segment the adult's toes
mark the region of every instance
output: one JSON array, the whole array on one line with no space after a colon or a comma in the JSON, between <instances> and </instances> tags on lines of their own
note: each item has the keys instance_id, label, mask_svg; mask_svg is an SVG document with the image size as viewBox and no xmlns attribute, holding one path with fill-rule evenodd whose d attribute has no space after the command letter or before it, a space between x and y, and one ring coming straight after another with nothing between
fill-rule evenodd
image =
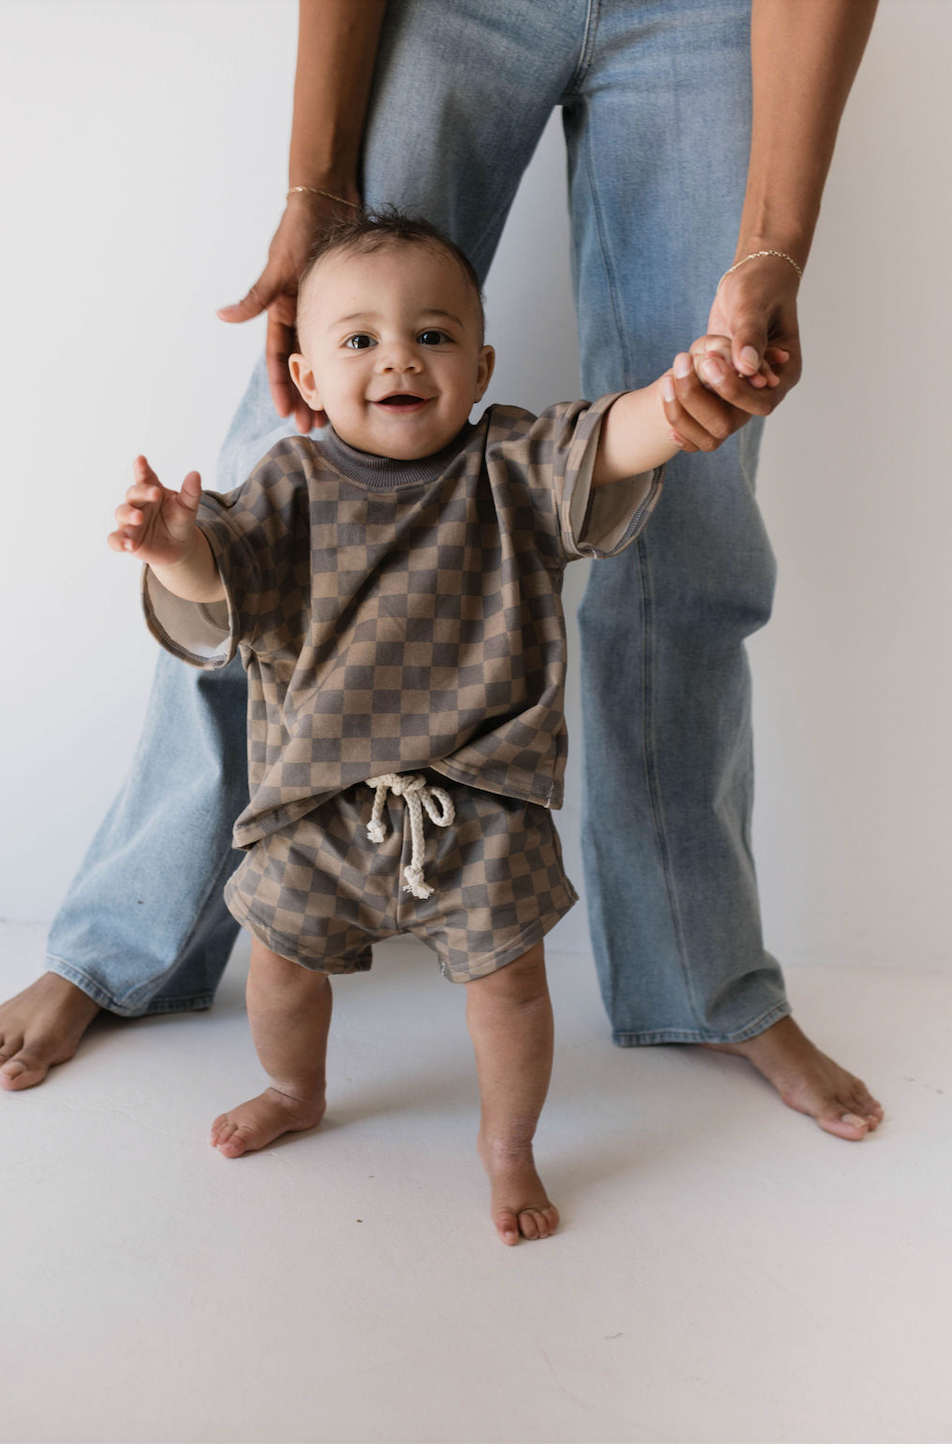
<instances>
[{"instance_id":1,"label":"adult's toes","mask_svg":"<svg viewBox=\"0 0 952 1444\"><path fill-rule=\"evenodd\" d=\"M10 1091L19 1091L36 1085L45 1078L49 1070L49 1064L23 1051L0 1065L0 1086Z\"/></svg>"},{"instance_id":2,"label":"adult's toes","mask_svg":"<svg viewBox=\"0 0 952 1444\"><path fill-rule=\"evenodd\" d=\"M853 1101L853 1111L867 1119L871 1127L875 1127L884 1118L884 1110L879 1103L862 1085L854 1094Z\"/></svg>"},{"instance_id":3,"label":"adult's toes","mask_svg":"<svg viewBox=\"0 0 952 1444\"><path fill-rule=\"evenodd\" d=\"M850 1141L861 1141L871 1129L866 1119L856 1113L844 1111L840 1105L836 1110L821 1114L817 1118L818 1125L827 1132Z\"/></svg>"}]
</instances>

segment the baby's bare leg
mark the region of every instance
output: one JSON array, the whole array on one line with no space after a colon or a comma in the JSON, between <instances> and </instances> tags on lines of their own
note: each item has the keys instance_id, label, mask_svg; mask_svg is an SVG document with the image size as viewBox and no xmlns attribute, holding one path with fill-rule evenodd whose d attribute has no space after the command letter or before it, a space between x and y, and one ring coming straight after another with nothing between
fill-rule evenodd
<instances>
[{"instance_id":1,"label":"baby's bare leg","mask_svg":"<svg viewBox=\"0 0 952 1444\"><path fill-rule=\"evenodd\" d=\"M249 1020L259 1060L272 1081L262 1094L218 1117L212 1125L211 1144L227 1157L235 1158L245 1152L261 1149L285 1132L312 1128L322 1120L325 1110L325 1060L332 1005L331 985L327 974L309 970L270 951L258 939L253 939L247 990Z\"/></svg>"},{"instance_id":2,"label":"baby's bare leg","mask_svg":"<svg viewBox=\"0 0 952 1444\"><path fill-rule=\"evenodd\" d=\"M553 1020L545 972L543 947L540 942L517 960L490 975L467 984L467 1020L476 1058L481 1100L481 1122L478 1143L480 1156L491 1183L491 1208L493 1220L503 1242L511 1246L521 1239L545 1238L557 1228L559 1211L551 1204L534 1166L532 1144L538 1118L547 1092L552 1065Z\"/></svg>"}]
</instances>

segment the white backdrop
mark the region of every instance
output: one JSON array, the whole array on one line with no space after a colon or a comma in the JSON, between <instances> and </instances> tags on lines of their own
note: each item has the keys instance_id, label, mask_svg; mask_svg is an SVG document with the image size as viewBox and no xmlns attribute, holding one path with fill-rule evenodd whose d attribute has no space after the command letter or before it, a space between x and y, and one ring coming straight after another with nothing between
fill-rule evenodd
<instances>
[{"instance_id":1,"label":"white backdrop","mask_svg":"<svg viewBox=\"0 0 952 1444\"><path fill-rule=\"evenodd\" d=\"M137 612L137 567L107 550L104 539L136 453L143 449L170 482L195 465L212 479L216 451L263 336L260 324L226 329L213 308L241 296L258 272L284 195L296 21L295 0L0 0L1 263L7 335L0 359L7 538L1 582L6 655L2 735L5 809L0 917L49 918L132 754L156 653ZM952 222L949 182L951 0L885 0L848 111L802 296L806 377L767 430L758 486L781 568L775 622L752 642L759 775L755 835L768 944L782 959L950 967L946 821L952 811L948 450L950 300L947 258ZM521 191L489 283L489 333L501 357L489 398L539 407L579 392L569 285L559 122L549 127ZM580 730L572 700L574 745L562 832L577 886ZM555 946L585 946L585 910L578 906L551 940ZM568 601L581 596L586 567L575 565Z\"/></svg>"}]
</instances>

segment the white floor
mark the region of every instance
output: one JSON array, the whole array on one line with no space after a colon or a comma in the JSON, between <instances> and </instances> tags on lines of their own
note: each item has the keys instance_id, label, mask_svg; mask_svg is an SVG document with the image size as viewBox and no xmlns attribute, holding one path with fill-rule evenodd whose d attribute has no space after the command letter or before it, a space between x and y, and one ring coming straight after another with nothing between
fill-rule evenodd
<instances>
[{"instance_id":1,"label":"white floor","mask_svg":"<svg viewBox=\"0 0 952 1444\"><path fill-rule=\"evenodd\" d=\"M541 1170L563 1212L564 1228L553 1240L506 1250L492 1236L474 1147L475 1093L460 990L442 981L428 954L399 943L382 952L373 974L338 983L332 1047L332 1104L322 1129L230 1163L206 1144L211 1117L259 1086L243 1005L244 955L235 959L210 1014L96 1025L76 1058L35 1091L0 1097L4 1338L0 1359L0 1438L4 1441L448 1441L810 1441L952 1441L950 1190L952 977L933 973L797 967L787 973L797 1016L818 1041L864 1076L890 1110L877 1137L859 1146L834 1140L782 1106L743 1061L684 1048L621 1050L610 1046L589 958L562 954L550 960L558 1029L556 1073L537 1148ZM6 994L30 981L42 955L42 927L4 926Z\"/></svg>"}]
</instances>

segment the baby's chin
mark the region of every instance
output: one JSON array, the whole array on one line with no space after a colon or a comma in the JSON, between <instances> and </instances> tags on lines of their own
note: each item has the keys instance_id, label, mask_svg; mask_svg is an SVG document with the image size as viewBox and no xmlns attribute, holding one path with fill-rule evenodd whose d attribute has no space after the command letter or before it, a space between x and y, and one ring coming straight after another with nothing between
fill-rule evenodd
<instances>
[{"instance_id":1,"label":"baby's chin","mask_svg":"<svg viewBox=\"0 0 952 1444\"><path fill-rule=\"evenodd\" d=\"M330 422L339 438L353 449L375 456L385 457L397 461L421 460L438 453L446 448L462 430L468 419L468 415L456 424L434 430L427 428L421 437L400 436L397 428L383 432L379 428L338 426L331 417Z\"/></svg>"}]
</instances>

